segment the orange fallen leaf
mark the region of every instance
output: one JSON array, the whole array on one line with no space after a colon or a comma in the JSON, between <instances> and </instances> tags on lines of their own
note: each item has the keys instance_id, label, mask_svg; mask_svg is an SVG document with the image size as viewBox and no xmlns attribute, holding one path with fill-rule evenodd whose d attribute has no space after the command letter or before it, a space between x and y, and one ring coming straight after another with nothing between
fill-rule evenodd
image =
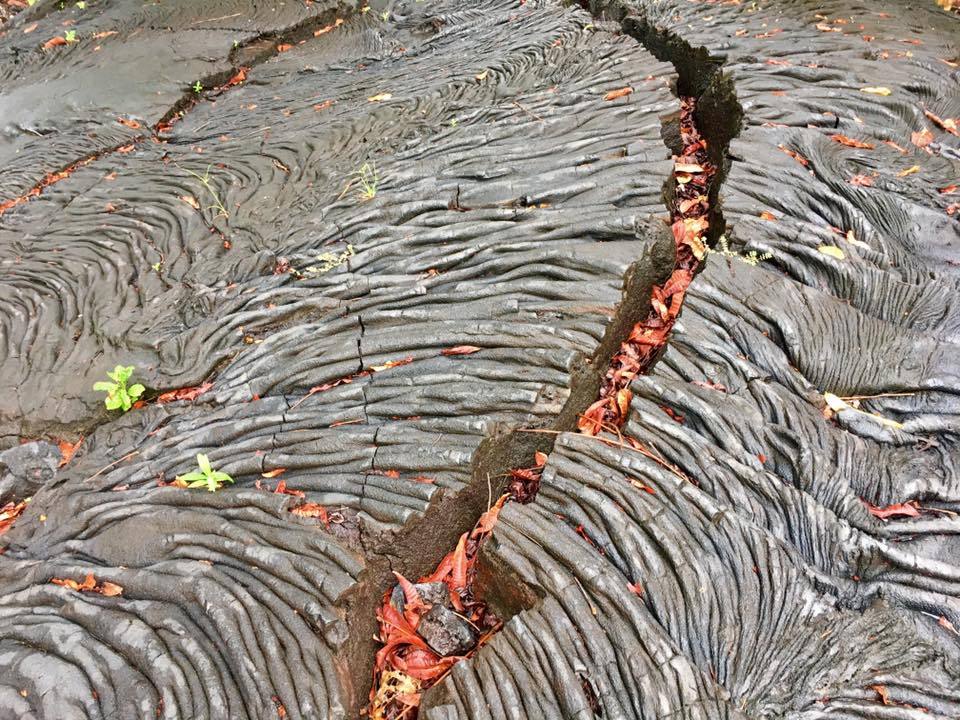
<instances>
[{"instance_id":1,"label":"orange fallen leaf","mask_svg":"<svg viewBox=\"0 0 960 720\"><path fill-rule=\"evenodd\" d=\"M627 96L633 92L633 87L625 87L619 89L613 90L609 92L604 95L604 100L607 101L615 100L616 99Z\"/></svg>"},{"instance_id":2,"label":"orange fallen leaf","mask_svg":"<svg viewBox=\"0 0 960 720\"><path fill-rule=\"evenodd\" d=\"M69 43L62 37L58 36L47 41L42 45L43 49L50 49L54 47L66 45Z\"/></svg>"},{"instance_id":3,"label":"orange fallen leaf","mask_svg":"<svg viewBox=\"0 0 960 720\"><path fill-rule=\"evenodd\" d=\"M951 118L943 119L928 110L924 110L925 115L939 127L950 134L956 135L960 135L960 130L958 130L958 121Z\"/></svg>"},{"instance_id":4,"label":"orange fallen leaf","mask_svg":"<svg viewBox=\"0 0 960 720\"><path fill-rule=\"evenodd\" d=\"M118 118L117 122L123 125L132 129L140 129L141 125L138 121L130 119L124 118Z\"/></svg>"},{"instance_id":5,"label":"orange fallen leaf","mask_svg":"<svg viewBox=\"0 0 960 720\"><path fill-rule=\"evenodd\" d=\"M836 134L831 136L831 139L839 143L849 147L861 149L874 149L875 146L869 143L853 139L841 134Z\"/></svg>"},{"instance_id":6,"label":"orange fallen leaf","mask_svg":"<svg viewBox=\"0 0 960 720\"><path fill-rule=\"evenodd\" d=\"M441 350L441 355L447 356L464 355L475 353L483 349L479 347L470 345L461 345Z\"/></svg>"},{"instance_id":7,"label":"orange fallen leaf","mask_svg":"<svg viewBox=\"0 0 960 720\"><path fill-rule=\"evenodd\" d=\"M58 467L63 467L67 465L75 454L84 439L81 437L76 443L72 444L62 439L58 444L62 457Z\"/></svg>"},{"instance_id":8,"label":"orange fallen leaf","mask_svg":"<svg viewBox=\"0 0 960 720\"><path fill-rule=\"evenodd\" d=\"M780 150L788 155L805 167L809 167L809 162L807 158L796 152L785 147L785 146L781 144L777 146Z\"/></svg>"},{"instance_id":9,"label":"orange fallen leaf","mask_svg":"<svg viewBox=\"0 0 960 720\"><path fill-rule=\"evenodd\" d=\"M100 594L108 597L112 597L121 595L123 591L122 587L114 583L103 581L100 586L99 589Z\"/></svg>"},{"instance_id":10,"label":"orange fallen leaf","mask_svg":"<svg viewBox=\"0 0 960 720\"><path fill-rule=\"evenodd\" d=\"M937 189L940 194L953 194L957 192L960 186L953 184L948 186Z\"/></svg>"},{"instance_id":11,"label":"orange fallen leaf","mask_svg":"<svg viewBox=\"0 0 960 720\"><path fill-rule=\"evenodd\" d=\"M928 128L924 128L921 132L913 132L911 136L911 140L914 145L920 148L925 148L934 141L934 136Z\"/></svg>"},{"instance_id":12,"label":"orange fallen leaf","mask_svg":"<svg viewBox=\"0 0 960 720\"><path fill-rule=\"evenodd\" d=\"M293 48L292 44L281 43L276 46L276 50L281 53L285 52Z\"/></svg>"},{"instance_id":13,"label":"orange fallen leaf","mask_svg":"<svg viewBox=\"0 0 960 720\"><path fill-rule=\"evenodd\" d=\"M23 33L26 34L32 33L38 27L38 23L35 22L23 28Z\"/></svg>"},{"instance_id":14,"label":"orange fallen leaf","mask_svg":"<svg viewBox=\"0 0 960 720\"><path fill-rule=\"evenodd\" d=\"M864 501L870 514L884 520L891 518L902 517L906 517L915 518L921 516L915 502L899 504L894 504L881 508Z\"/></svg>"},{"instance_id":15,"label":"orange fallen leaf","mask_svg":"<svg viewBox=\"0 0 960 720\"><path fill-rule=\"evenodd\" d=\"M96 33L92 36L95 39L102 39L114 35L118 34L118 31L114 31L104 31Z\"/></svg>"},{"instance_id":16,"label":"orange fallen leaf","mask_svg":"<svg viewBox=\"0 0 960 720\"><path fill-rule=\"evenodd\" d=\"M262 473L260 477L267 478L274 478L279 476L283 474L287 469L281 467L273 470Z\"/></svg>"},{"instance_id":17,"label":"orange fallen leaf","mask_svg":"<svg viewBox=\"0 0 960 720\"><path fill-rule=\"evenodd\" d=\"M200 205L198 201L194 197L190 196L179 196L181 200L197 210L200 210Z\"/></svg>"},{"instance_id":18,"label":"orange fallen leaf","mask_svg":"<svg viewBox=\"0 0 960 720\"><path fill-rule=\"evenodd\" d=\"M213 383L208 382L201 385L182 388L166 392L157 397L158 404L163 404L176 401L191 401L202 395L208 391L213 387ZM200 204L194 205L196 199L183 197L182 199L198 209Z\"/></svg>"},{"instance_id":19,"label":"orange fallen leaf","mask_svg":"<svg viewBox=\"0 0 960 720\"><path fill-rule=\"evenodd\" d=\"M291 509L290 512L301 517L314 518L319 518L325 526L329 526L329 516L325 507L317 503L307 502Z\"/></svg>"},{"instance_id":20,"label":"orange fallen leaf","mask_svg":"<svg viewBox=\"0 0 960 720\"><path fill-rule=\"evenodd\" d=\"M12 501L5 504L0 510L0 534L6 532L14 522L22 513L26 508L29 502L29 499L16 503Z\"/></svg>"},{"instance_id":21,"label":"orange fallen leaf","mask_svg":"<svg viewBox=\"0 0 960 720\"><path fill-rule=\"evenodd\" d=\"M540 451L535 451L535 462L537 467L542 467L546 464L548 460L548 456L544 453Z\"/></svg>"},{"instance_id":22,"label":"orange fallen leaf","mask_svg":"<svg viewBox=\"0 0 960 720\"><path fill-rule=\"evenodd\" d=\"M760 213L759 217L764 220L769 221L776 221L777 217L772 213L767 211L764 211Z\"/></svg>"},{"instance_id":23,"label":"orange fallen leaf","mask_svg":"<svg viewBox=\"0 0 960 720\"><path fill-rule=\"evenodd\" d=\"M850 178L849 183L855 186L873 186L875 180L871 177L866 175L859 174Z\"/></svg>"},{"instance_id":24,"label":"orange fallen leaf","mask_svg":"<svg viewBox=\"0 0 960 720\"><path fill-rule=\"evenodd\" d=\"M317 30L313 32L314 37L319 37L329 32L343 24L344 20L341 18L337 18L334 23L326 26Z\"/></svg>"},{"instance_id":25,"label":"orange fallen leaf","mask_svg":"<svg viewBox=\"0 0 960 720\"><path fill-rule=\"evenodd\" d=\"M631 591L639 597L643 597L644 593L642 586L638 583L628 583L627 586Z\"/></svg>"},{"instance_id":26,"label":"orange fallen leaf","mask_svg":"<svg viewBox=\"0 0 960 720\"><path fill-rule=\"evenodd\" d=\"M313 105L313 109L316 111L321 111L326 109L330 107L334 104L335 100L327 100L321 103Z\"/></svg>"}]
</instances>

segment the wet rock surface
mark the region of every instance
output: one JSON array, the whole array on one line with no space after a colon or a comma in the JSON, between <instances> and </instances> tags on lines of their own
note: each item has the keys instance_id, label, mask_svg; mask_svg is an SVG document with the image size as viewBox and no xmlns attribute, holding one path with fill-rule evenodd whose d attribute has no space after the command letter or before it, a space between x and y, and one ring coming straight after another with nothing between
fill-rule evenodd
<instances>
[{"instance_id":1,"label":"wet rock surface","mask_svg":"<svg viewBox=\"0 0 960 720\"><path fill-rule=\"evenodd\" d=\"M452 1L386 3L368 10L330 3L90 3L83 9L41 2L9 19L0 36L0 204L15 199L0 216L0 469L4 502L34 498L0 539L0 711L12 718L355 718L369 691L375 609L398 571L415 578L432 568L536 450L549 453L536 501L506 506L484 551L488 588L505 628L424 697L421 718L956 717L960 714L960 573L955 560L960 487L956 474L958 216L947 188L960 179L960 141L941 120L960 117L960 20L920 4L618 2L591 8L611 23L556 2ZM650 374L636 379L625 434L643 446L568 432L595 397L610 358L674 263L665 204L679 91L699 96L700 128L711 141L744 122L722 158L724 239L692 284L668 349ZM89 388L118 362L136 366L147 404L119 417ZM462 653L473 633L440 601L428 612L439 654ZM169 485L194 466L199 452L236 481L214 494ZM78 454L62 469L51 445L19 445L21 439L79 440ZM158 393L211 382L195 399L156 403ZM911 502L917 516L881 519L873 510ZM42 48L70 28L78 41Z\"/></svg>"}]
</instances>

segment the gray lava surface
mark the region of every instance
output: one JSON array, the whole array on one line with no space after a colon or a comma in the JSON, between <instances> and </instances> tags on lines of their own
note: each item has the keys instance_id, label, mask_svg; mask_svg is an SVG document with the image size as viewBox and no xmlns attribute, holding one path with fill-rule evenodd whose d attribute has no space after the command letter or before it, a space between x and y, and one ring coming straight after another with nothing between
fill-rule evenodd
<instances>
[{"instance_id":1,"label":"gray lava surface","mask_svg":"<svg viewBox=\"0 0 960 720\"><path fill-rule=\"evenodd\" d=\"M960 718L960 190L960 138L947 121L960 118L960 19L927 2L618 0L583 8L549 0L400 0L359 8L350 3L242 0L87 0L85 7L42 0L0 24L0 504L31 500L0 542L0 719L355 719L370 692L377 608L399 572L413 579L431 571L536 450L549 454L536 502L507 505L481 557L484 594L505 628L424 695L421 719ZM716 241L658 365L635 382L626 434L644 446L576 434L576 416L593 402L610 359L674 266L674 242L668 225L679 94L699 97L698 124L722 168L714 193ZM124 414L107 411L93 384L121 363L147 388L141 405ZM173 486L174 477L195 469L198 452L236 481L215 493ZM79 591L52 581L91 575L123 592ZM458 648L469 639L436 618L436 642ZM75 457L61 464L55 443L82 439ZM166 403L158 396L198 385L205 391Z\"/></svg>"}]
</instances>

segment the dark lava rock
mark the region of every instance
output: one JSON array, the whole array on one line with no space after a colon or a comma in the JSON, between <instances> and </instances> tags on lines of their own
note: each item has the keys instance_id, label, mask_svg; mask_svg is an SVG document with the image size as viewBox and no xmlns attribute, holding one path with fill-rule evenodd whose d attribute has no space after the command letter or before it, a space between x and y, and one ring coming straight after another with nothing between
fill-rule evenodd
<instances>
[{"instance_id":1,"label":"dark lava rock","mask_svg":"<svg viewBox=\"0 0 960 720\"><path fill-rule=\"evenodd\" d=\"M19 499L31 496L42 486L54 478L61 459L61 453L57 447L49 443L38 441L20 445L0 453L0 504L15 497Z\"/></svg>"},{"instance_id":2,"label":"dark lava rock","mask_svg":"<svg viewBox=\"0 0 960 720\"><path fill-rule=\"evenodd\" d=\"M442 656L463 655L476 645L478 635L467 621L449 609L440 604L435 604L421 619L417 629L418 633L436 653Z\"/></svg>"},{"instance_id":3,"label":"dark lava rock","mask_svg":"<svg viewBox=\"0 0 960 720\"><path fill-rule=\"evenodd\" d=\"M436 582L434 583L422 583L414 584L414 587L425 604L432 605L439 605L447 608L451 607L447 586L444 583ZM398 611L403 612L405 604L405 599L403 591L398 584L394 589L391 596L391 602Z\"/></svg>"}]
</instances>

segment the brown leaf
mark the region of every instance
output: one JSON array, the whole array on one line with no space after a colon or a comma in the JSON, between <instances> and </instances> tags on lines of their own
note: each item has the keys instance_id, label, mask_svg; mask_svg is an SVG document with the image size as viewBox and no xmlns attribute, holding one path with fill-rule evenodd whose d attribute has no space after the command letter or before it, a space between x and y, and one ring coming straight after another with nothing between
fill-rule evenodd
<instances>
[{"instance_id":1,"label":"brown leaf","mask_svg":"<svg viewBox=\"0 0 960 720\"><path fill-rule=\"evenodd\" d=\"M950 134L956 135L960 135L960 131L958 131L958 121L952 118L942 119L935 114L925 109L924 114L939 127Z\"/></svg>"},{"instance_id":2,"label":"brown leaf","mask_svg":"<svg viewBox=\"0 0 960 720\"><path fill-rule=\"evenodd\" d=\"M441 355L447 356L466 355L478 352L483 349L481 347L469 345L461 345L441 350Z\"/></svg>"},{"instance_id":3,"label":"brown leaf","mask_svg":"<svg viewBox=\"0 0 960 720\"><path fill-rule=\"evenodd\" d=\"M35 22L23 28L23 33L26 34L32 33L38 27L38 23Z\"/></svg>"},{"instance_id":4,"label":"brown leaf","mask_svg":"<svg viewBox=\"0 0 960 720\"><path fill-rule=\"evenodd\" d=\"M920 148L925 148L934 141L934 137L932 133L928 128L924 128L921 132L913 132L911 136L911 140L914 145Z\"/></svg>"},{"instance_id":5,"label":"brown leaf","mask_svg":"<svg viewBox=\"0 0 960 720\"><path fill-rule=\"evenodd\" d=\"M317 30L313 32L314 37L319 37L329 32L343 24L344 20L341 18L337 18L334 23L326 26Z\"/></svg>"},{"instance_id":6,"label":"brown leaf","mask_svg":"<svg viewBox=\"0 0 960 720\"><path fill-rule=\"evenodd\" d=\"M785 153L794 159L798 162L805 167L809 166L809 161L805 157L800 154L785 147L785 146L781 144L777 147Z\"/></svg>"},{"instance_id":7,"label":"brown leaf","mask_svg":"<svg viewBox=\"0 0 960 720\"><path fill-rule=\"evenodd\" d=\"M123 591L122 587L116 584L106 581L102 581L97 591L101 594L108 597L112 597L121 595Z\"/></svg>"},{"instance_id":8,"label":"brown leaf","mask_svg":"<svg viewBox=\"0 0 960 720\"><path fill-rule=\"evenodd\" d=\"M866 175L858 174L851 177L849 181L851 185L858 186L867 186L865 187L873 186L875 180L871 177Z\"/></svg>"},{"instance_id":9,"label":"brown leaf","mask_svg":"<svg viewBox=\"0 0 960 720\"><path fill-rule=\"evenodd\" d=\"M42 45L43 49L50 49L54 47L66 45L69 43L62 37L58 36L47 41Z\"/></svg>"},{"instance_id":10,"label":"brown leaf","mask_svg":"<svg viewBox=\"0 0 960 720\"><path fill-rule=\"evenodd\" d=\"M118 34L118 31L104 31L96 33L92 36L95 39L102 39L114 35Z\"/></svg>"},{"instance_id":11,"label":"brown leaf","mask_svg":"<svg viewBox=\"0 0 960 720\"><path fill-rule=\"evenodd\" d=\"M633 91L633 87L626 87L610 91L604 95L604 100L609 101L613 100L630 95Z\"/></svg>"},{"instance_id":12,"label":"brown leaf","mask_svg":"<svg viewBox=\"0 0 960 720\"><path fill-rule=\"evenodd\" d=\"M273 470L262 473L260 477L267 478L275 478L283 474L287 469L281 467Z\"/></svg>"},{"instance_id":13,"label":"brown leaf","mask_svg":"<svg viewBox=\"0 0 960 720\"><path fill-rule=\"evenodd\" d=\"M285 52L293 48L292 44L281 43L277 45L276 50L281 53Z\"/></svg>"},{"instance_id":14,"label":"brown leaf","mask_svg":"<svg viewBox=\"0 0 960 720\"><path fill-rule=\"evenodd\" d=\"M162 404L177 401L191 401L207 392L213 387L213 383L208 382L201 385L182 388L166 392L162 394L157 398L157 403ZM185 197L183 199L187 201Z\"/></svg>"},{"instance_id":15,"label":"brown leaf","mask_svg":"<svg viewBox=\"0 0 960 720\"><path fill-rule=\"evenodd\" d=\"M764 211L760 213L759 217L764 220L769 221L776 221L777 217L772 213L767 211Z\"/></svg>"},{"instance_id":16,"label":"brown leaf","mask_svg":"<svg viewBox=\"0 0 960 720\"><path fill-rule=\"evenodd\" d=\"M186 196L180 196L181 200L197 210L200 210L200 205L198 201L194 197L184 195Z\"/></svg>"},{"instance_id":17,"label":"brown leaf","mask_svg":"<svg viewBox=\"0 0 960 720\"><path fill-rule=\"evenodd\" d=\"M117 122L123 125L132 129L140 129L141 125L138 121L130 119L124 118L118 118Z\"/></svg>"},{"instance_id":18,"label":"brown leaf","mask_svg":"<svg viewBox=\"0 0 960 720\"><path fill-rule=\"evenodd\" d=\"M290 512L301 517L315 518L319 518L325 526L329 526L329 517L325 507L317 503L307 502L291 509Z\"/></svg>"},{"instance_id":19,"label":"brown leaf","mask_svg":"<svg viewBox=\"0 0 960 720\"><path fill-rule=\"evenodd\" d=\"M546 464L548 460L548 456L544 453L540 451L535 451L535 462L537 467L542 467Z\"/></svg>"},{"instance_id":20,"label":"brown leaf","mask_svg":"<svg viewBox=\"0 0 960 720\"><path fill-rule=\"evenodd\" d=\"M831 136L831 139L839 143L849 147L861 149L874 149L875 146L871 144L853 139L841 134L836 134Z\"/></svg>"},{"instance_id":21,"label":"brown leaf","mask_svg":"<svg viewBox=\"0 0 960 720\"><path fill-rule=\"evenodd\" d=\"M75 454L84 439L81 437L76 443L72 444L64 440L59 441L58 446L61 452L62 458L59 464L59 467L63 467L67 465Z\"/></svg>"}]
</instances>

